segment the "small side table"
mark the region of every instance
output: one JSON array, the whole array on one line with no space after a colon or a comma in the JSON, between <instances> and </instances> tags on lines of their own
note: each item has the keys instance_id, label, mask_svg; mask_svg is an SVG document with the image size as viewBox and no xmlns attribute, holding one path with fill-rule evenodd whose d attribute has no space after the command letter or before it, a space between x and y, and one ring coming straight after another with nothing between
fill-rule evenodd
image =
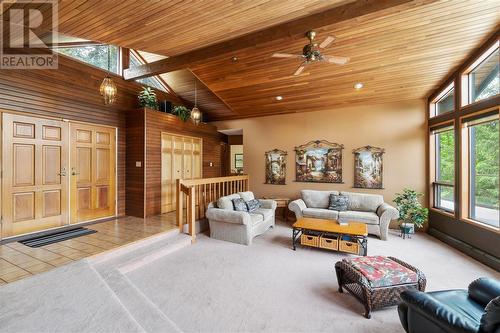
<instances>
[{"instance_id":1,"label":"small side table","mask_svg":"<svg viewBox=\"0 0 500 333\"><path fill-rule=\"evenodd\" d=\"M286 221L284 222L288 222L288 212L289 214L288 205L291 199L287 198L282 198L266 197L262 198L265 199L271 199L277 202L277 208L282 208L283 210L283 219Z\"/></svg>"}]
</instances>

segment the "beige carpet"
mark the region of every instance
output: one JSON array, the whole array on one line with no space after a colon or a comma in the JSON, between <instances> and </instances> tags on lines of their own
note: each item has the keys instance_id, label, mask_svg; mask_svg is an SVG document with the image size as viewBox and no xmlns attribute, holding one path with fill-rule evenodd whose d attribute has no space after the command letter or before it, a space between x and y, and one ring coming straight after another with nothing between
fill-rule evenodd
<instances>
[{"instance_id":1,"label":"beige carpet","mask_svg":"<svg viewBox=\"0 0 500 333\"><path fill-rule=\"evenodd\" d=\"M0 331L81 331L106 332L115 324L113 331L180 332L402 332L395 307L373 312L370 321L362 316L363 308L351 295L339 293L333 263L347 256L339 253L300 247L295 251L291 250L291 230L288 225L278 224L276 228L255 239L254 244L250 247L214 240L201 234L194 246L176 246L174 242L156 245L106 260L92 260L73 268L69 265L63 270L56 270L0 288ZM394 233L386 243L370 236L369 243L369 255L392 255L407 261L427 273L428 290L466 288L469 282L480 276L500 277L498 273L425 234L418 234L411 239L403 240ZM93 281L96 274L81 274L85 267L99 274L101 281ZM58 283L61 279L80 280L73 289L71 282ZM94 297L102 310L91 310ZM84 280L91 276L92 280L87 285ZM93 323L86 329L85 320ZM22 308L31 303L28 312ZM85 293L80 292L83 285L87 288ZM85 301L80 303L75 297L81 297Z\"/></svg>"}]
</instances>

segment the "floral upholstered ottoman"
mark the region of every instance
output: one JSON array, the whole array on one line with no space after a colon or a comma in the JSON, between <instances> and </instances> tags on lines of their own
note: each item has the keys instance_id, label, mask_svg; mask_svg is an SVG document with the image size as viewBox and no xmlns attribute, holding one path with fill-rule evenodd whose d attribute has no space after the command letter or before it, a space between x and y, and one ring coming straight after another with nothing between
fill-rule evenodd
<instances>
[{"instance_id":1,"label":"floral upholstered ottoman","mask_svg":"<svg viewBox=\"0 0 500 333\"><path fill-rule=\"evenodd\" d=\"M365 317L370 319L372 310L383 307L397 305L400 301L400 293L409 289L417 289L421 291L425 291L426 279L424 274L416 268L400 260L393 257L377 256L367 256L365 257L360 257L345 259L336 263L335 266L339 287L339 292L343 292L343 288L347 290L361 302L365 308Z\"/></svg>"}]
</instances>

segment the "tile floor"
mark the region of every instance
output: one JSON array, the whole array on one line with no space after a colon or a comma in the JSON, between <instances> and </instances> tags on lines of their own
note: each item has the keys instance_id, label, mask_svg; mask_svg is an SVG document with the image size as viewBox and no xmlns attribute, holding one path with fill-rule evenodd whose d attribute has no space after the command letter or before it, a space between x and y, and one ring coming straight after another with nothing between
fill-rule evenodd
<instances>
[{"instance_id":1,"label":"tile floor","mask_svg":"<svg viewBox=\"0 0 500 333\"><path fill-rule=\"evenodd\" d=\"M109 221L86 226L87 228L97 230L97 233L92 234L48 245L38 248L31 248L15 242L0 245L0 285L12 282L90 256L163 232L177 228L175 221L175 214L170 213L145 219L133 217L124 217Z\"/></svg>"}]
</instances>

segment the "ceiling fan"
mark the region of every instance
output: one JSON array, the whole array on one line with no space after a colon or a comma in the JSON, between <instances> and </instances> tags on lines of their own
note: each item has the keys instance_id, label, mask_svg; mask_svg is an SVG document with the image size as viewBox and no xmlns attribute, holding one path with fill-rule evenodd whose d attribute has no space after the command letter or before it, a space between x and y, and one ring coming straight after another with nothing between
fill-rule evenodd
<instances>
[{"instance_id":1,"label":"ceiling fan","mask_svg":"<svg viewBox=\"0 0 500 333\"><path fill-rule=\"evenodd\" d=\"M349 57L345 57L325 55L321 53L321 49L325 49L330 46L335 39L333 36L328 36L324 41L319 44L315 41L316 33L315 31L310 31L306 33L306 37L309 39L309 43L304 46L303 49L302 54L299 55L283 53L274 53L271 57L280 58L297 58L303 60L302 64L298 67L294 74L295 75L300 75L304 69L306 65L316 62L323 62L335 64L340 65L344 65L349 62Z\"/></svg>"}]
</instances>

